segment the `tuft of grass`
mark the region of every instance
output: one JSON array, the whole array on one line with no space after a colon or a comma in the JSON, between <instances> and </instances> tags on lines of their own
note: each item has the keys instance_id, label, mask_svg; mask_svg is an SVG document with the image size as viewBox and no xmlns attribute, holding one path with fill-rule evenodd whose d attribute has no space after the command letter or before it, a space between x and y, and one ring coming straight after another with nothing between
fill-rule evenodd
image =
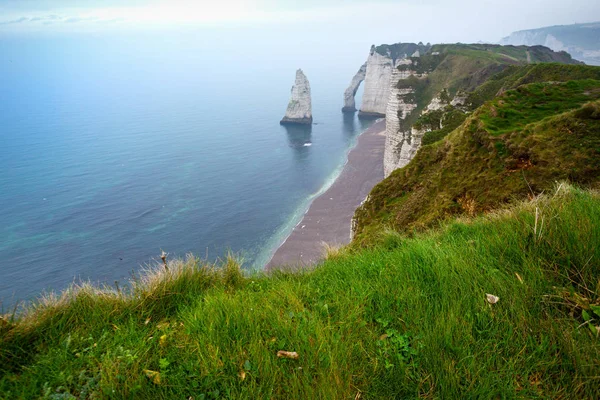
<instances>
[{"instance_id":1,"label":"tuft of grass","mask_svg":"<svg viewBox=\"0 0 600 400\"><path fill-rule=\"evenodd\" d=\"M47 297L2 323L0 330L0 397L13 399L132 398L256 399L325 398L595 398L600 367L600 340L595 330L600 324L600 274L600 194L561 184L552 192L484 216L451 221L434 230L409 236L395 231L382 232L380 244L368 249L344 249L310 272L243 275L232 257L222 261L221 266L205 265L192 256L150 269L121 291L82 284L60 295ZM280 350L299 353L297 360L277 357ZM495 305L486 301L486 293L501 298Z\"/></svg>"},{"instance_id":2,"label":"tuft of grass","mask_svg":"<svg viewBox=\"0 0 600 400\"><path fill-rule=\"evenodd\" d=\"M586 104L574 114L576 117L582 119L592 119L596 120L600 119L600 103L596 102L596 103L591 102Z\"/></svg>"},{"instance_id":3,"label":"tuft of grass","mask_svg":"<svg viewBox=\"0 0 600 400\"><path fill-rule=\"evenodd\" d=\"M345 250L345 247L343 246L322 242L323 252L323 258L329 259L333 259L342 256Z\"/></svg>"}]
</instances>

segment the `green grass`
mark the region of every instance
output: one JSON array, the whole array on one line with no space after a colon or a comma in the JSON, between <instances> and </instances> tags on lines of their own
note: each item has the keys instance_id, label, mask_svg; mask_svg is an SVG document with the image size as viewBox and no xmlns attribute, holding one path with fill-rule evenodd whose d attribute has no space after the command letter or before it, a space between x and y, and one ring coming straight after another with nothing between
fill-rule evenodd
<instances>
[{"instance_id":1,"label":"green grass","mask_svg":"<svg viewBox=\"0 0 600 400\"><path fill-rule=\"evenodd\" d=\"M412 78L401 81L400 85L406 85L414 88L416 92L415 97L421 110L435 92L446 85L455 93L459 90L469 91L465 105L458 108L449 108L428 113L417 117L418 113L402 123L402 128L407 130L411 123L414 127L420 129L424 127L431 130L424 135L422 145L432 144L442 139L459 126L466 118L465 112L473 111L488 101L494 99L496 95L529 83L580 81L587 80L588 82L572 83L568 86L559 86L550 91L544 86L538 86L546 91L543 103L538 104L531 102L540 100L539 92L528 96L531 101L527 102L513 94L511 98L517 102L502 106L506 120L495 119L509 130L515 122L511 117L520 115L521 123L538 119L542 114L555 113L579 106L583 102L597 98L597 95L586 95L585 84L595 86L590 80L600 80L600 68L581 65L550 63L522 66L495 64L480 65L472 59L461 57L461 65L453 65L449 68L440 68L441 72L434 69L430 76L425 79ZM448 94L445 89L441 89L441 94ZM498 132L503 129L496 126ZM439 129L441 120L443 128ZM441 57L445 54L430 57ZM449 76L444 70L450 71ZM439 81L445 82L440 86ZM485 83L480 84L483 78Z\"/></svg>"},{"instance_id":2,"label":"green grass","mask_svg":"<svg viewBox=\"0 0 600 400\"><path fill-rule=\"evenodd\" d=\"M580 107L584 103L600 98L600 80L584 80L570 81L566 83L538 83L521 86L514 90L509 91L487 105L477 118L483 122L485 130L494 135L498 135L520 129L533 122L541 120L546 117L557 114Z\"/></svg>"},{"instance_id":3,"label":"green grass","mask_svg":"<svg viewBox=\"0 0 600 400\"><path fill-rule=\"evenodd\" d=\"M498 94L510 89L514 89L521 85L531 83L554 82L565 82L573 80L585 80L587 79L600 80L600 68L594 66L562 64L558 63L546 63L524 66L509 66L499 73L490 77L482 84L473 90L470 94L467 102L473 111L485 102L493 99Z\"/></svg>"},{"instance_id":4,"label":"green grass","mask_svg":"<svg viewBox=\"0 0 600 400\"><path fill-rule=\"evenodd\" d=\"M418 50L422 54L428 51L430 47L429 45L424 45L421 43L416 44L414 43L396 43L390 45L384 44L374 47L374 50L381 55L389 55L393 59L401 58L407 56L409 57Z\"/></svg>"},{"instance_id":5,"label":"green grass","mask_svg":"<svg viewBox=\"0 0 600 400\"><path fill-rule=\"evenodd\" d=\"M568 54L557 53L540 46L505 46L485 44L451 44L449 45L435 45L427 52L422 51L421 58L411 58L413 64L399 65L398 70L410 70L415 74L398 82L397 88L412 88L414 92L411 96L404 96L404 100L416 104L417 108L405 118L400 120L402 130L409 130L412 125L417 123L420 115L435 96L446 95L451 98L459 91L469 92L466 108L472 112L486 101L493 99L499 91L515 88L523 84L537 82L591 79L600 79L600 68L568 64L574 62ZM395 58L405 52L408 47L412 48L416 45L402 43L390 46L385 44L375 49L382 54L392 53ZM449 130L429 134L426 143L433 143L448 134ZM542 64L526 65L528 51L533 62ZM433 52L440 53L433 56ZM451 120L455 116L448 116Z\"/></svg>"},{"instance_id":6,"label":"green grass","mask_svg":"<svg viewBox=\"0 0 600 400\"><path fill-rule=\"evenodd\" d=\"M396 233L383 234L380 246L353 252L350 248L333 254L315 270L299 273L243 276L232 259L221 270L204 266L196 259L171 263L167 272L161 267L134 283L132 291L122 292L85 286L31 307L18 319L3 319L0 331L0 397L9 399L128 398L260 399L316 398L331 399L444 398L593 398L597 393L600 370L600 343L595 328L599 323L600 199L597 193L575 189L563 184L556 193L486 217L451 222L435 230L409 237ZM297 360L276 357L279 350L297 351ZM486 292L501 297L494 305L486 302Z\"/></svg>"},{"instance_id":7,"label":"green grass","mask_svg":"<svg viewBox=\"0 0 600 400\"><path fill-rule=\"evenodd\" d=\"M435 96L447 97L449 101L459 90L470 93L466 108L474 110L486 101L492 99L501 88L507 89L516 87L520 84L550 80L565 80L564 76L570 76L574 79L598 79L600 69L586 66L561 64L525 65L527 61L527 51L534 52L532 47L520 46L478 45L451 44L453 45L434 45L429 52L423 54L418 58L411 58L413 64L399 65L398 70L410 70L416 74L398 82L397 88L413 88L414 94L410 97L405 95L405 101L409 101L417 105L416 110L409 114L407 118L401 121L401 129L406 130L416 123L420 114ZM548 53L547 60L567 63L572 61L569 57L565 57L545 48L535 50L544 54ZM437 133L436 139L443 137L448 131ZM519 79L523 80L518 83L514 83ZM433 52L440 53L433 56ZM528 81L523 77L527 75Z\"/></svg>"},{"instance_id":8,"label":"green grass","mask_svg":"<svg viewBox=\"0 0 600 400\"><path fill-rule=\"evenodd\" d=\"M506 67L504 63L479 57L470 57L463 54L443 53L438 56L426 55L418 59L413 59L416 64L409 67L418 74L425 73L421 76L412 75L405 79L398 81L397 88L411 88L415 92L410 96L404 96L404 101L416 104L417 108L404 119L400 120L400 130L409 130L412 125L416 123L421 113L434 98L445 92L450 98L460 90L471 91L491 76ZM400 66L399 69L405 69L409 66Z\"/></svg>"},{"instance_id":9,"label":"green grass","mask_svg":"<svg viewBox=\"0 0 600 400\"><path fill-rule=\"evenodd\" d=\"M444 60L446 54L430 55L432 54L423 54L419 57L410 57L412 64L402 64L397 67L398 70L405 71L410 70L417 74L426 74L431 72L435 70L440 63Z\"/></svg>"},{"instance_id":10,"label":"green grass","mask_svg":"<svg viewBox=\"0 0 600 400\"><path fill-rule=\"evenodd\" d=\"M432 46L431 52L442 52L475 58L486 59L490 61L513 64L551 62L558 62L568 64L581 64L573 59L567 52L555 52L548 48L543 46L518 46L506 45L484 44L442 44Z\"/></svg>"},{"instance_id":11,"label":"green grass","mask_svg":"<svg viewBox=\"0 0 600 400\"><path fill-rule=\"evenodd\" d=\"M422 139L422 145L425 146L436 142L442 139L462 124L467 117L467 114L461 110L451 106L446 106L445 108L427 113L420 116L413 126L418 129L424 128L429 129L424 135Z\"/></svg>"},{"instance_id":12,"label":"green grass","mask_svg":"<svg viewBox=\"0 0 600 400\"><path fill-rule=\"evenodd\" d=\"M511 201L548 190L556 180L568 179L582 185L600 185L600 121L594 112L583 112L584 108L594 110L600 106L598 100L586 106L581 103L597 98L600 81L585 81L557 84L534 84L510 91L481 107L458 128L441 140L421 148L412 161L405 167L395 171L372 190L368 199L355 213L357 223L354 242L356 246L372 244L378 231L388 228L395 230L407 231L429 227L448 217L466 213L473 215L494 209ZM531 113L521 113L522 107L530 107ZM580 109L559 113L574 107L578 102Z\"/></svg>"}]
</instances>

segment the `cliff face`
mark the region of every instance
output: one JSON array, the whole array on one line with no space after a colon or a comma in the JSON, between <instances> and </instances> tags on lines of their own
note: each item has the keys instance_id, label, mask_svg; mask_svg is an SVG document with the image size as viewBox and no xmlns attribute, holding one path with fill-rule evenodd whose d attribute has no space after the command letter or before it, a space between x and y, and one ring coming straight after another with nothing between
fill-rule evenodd
<instances>
[{"instance_id":1,"label":"cliff face","mask_svg":"<svg viewBox=\"0 0 600 400\"><path fill-rule=\"evenodd\" d=\"M367 112L378 113L381 109L379 103L367 96L367 86L373 83L384 86L389 65L394 64L390 75L387 95L381 86L377 86L377 90L369 90L369 95L387 96L385 116L386 120L386 142L384 156L384 171L386 178L396 169L406 166L414 157L421 145L424 136L427 132L442 130L444 120L454 123L462 118L468 102L468 94L484 82L491 76L511 66L548 61L567 63L575 63L567 53L555 52L541 46L528 47L524 46L474 45L459 45L435 45L422 51L415 49L410 57L396 53L396 60L389 56L383 56L371 49L365 82L365 96L367 101L363 100L364 107L368 107ZM445 132L438 132L434 136L445 135ZM424 123L414 124L422 119Z\"/></svg>"},{"instance_id":2,"label":"cliff face","mask_svg":"<svg viewBox=\"0 0 600 400\"><path fill-rule=\"evenodd\" d=\"M291 97L284 117L279 123L283 125L296 124L310 125L313 121L312 115L311 92L309 81L300 68L296 72L295 83L291 90Z\"/></svg>"},{"instance_id":3,"label":"cliff face","mask_svg":"<svg viewBox=\"0 0 600 400\"><path fill-rule=\"evenodd\" d=\"M426 139L427 144L446 135L448 130L463 120L469 107L469 93L482 84L490 77L512 66L549 62L568 64L578 64L566 52L555 52L543 46L505 46L490 44L460 44L438 45L407 43L397 43L390 45L372 46L367 61L354 76L344 95L344 112L355 112L355 94L362 81L365 85L359 118L386 118L386 142L384 156L384 170L386 178L394 170L406 166L412 159L420 147L425 134L432 132ZM412 126L423 116L427 116L420 126ZM482 101L482 97L473 101Z\"/></svg>"},{"instance_id":4,"label":"cliff face","mask_svg":"<svg viewBox=\"0 0 600 400\"><path fill-rule=\"evenodd\" d=\"M390 84L394 63L393 59L389 56L380 54L372 47L366 63L366 67L365 84L359 116L366 117L384 117L386 112L388 97L389 99Z\"/></svg>"},{"instance_id":5,"label":"cliff face","mask_svg":"<svg viewBox=\"0 0 600 400\"><path fill-rule=\"evenodd\" d=\"M355 104L355 95L362 81L364 80L364 90L361 108L359 112L359 117L364 118L376 118L385 117L387 109L387 103L390 93L392 74L395 68L404 64L409 57L415 58L426 52L431 48L430 44L425 45L421 43L417 44L413 43L398 43L390 45L385 44L371 47L367 61L354 76L349 86L344 93L344 105L342 109L343 112L352 112L356 111Z\"/></svg>"},{"instance_id":6,"label":"cliff face","mask_svg":"<svg viewBox=\"0 0 600 400\"><path fill-rule=\"evenodd\" d=\"M540 64L508 66L501 74L496 74L469 92L462 120L453 120L462 110L453 110L451 97L446 93L461 93L455 88L457 75L444 80L440 73L450 71L446 63L420 80L414 74L399 82L396 89L400 93L408 93L411 88L418 107L403 121L402 101L398 101L400 128L395 136L398 159L412 159L401 169L395 170L372 190L364 204L355 212L354 244L369 244L377 236L372 233L385 229L408 231L429 226L450 215L463 213L473 215L493 209L511 199L527 198L531 192L540 193L551 189L555 182L565 179L584 185L598 185L600 162L595 149L600 141L600 68L582 65ZM422 114L407 128L410 119L426 108L420 104L430 98L428 105L441 103L444 107ZM423 141L444 130L447 136L435 136L438 140L427 140L428 144L413 152L420 137ZM449 90L433 91L431 97L425 94L426 90L442 83L449 84ZM466 59L457 60L453 65L466 66ZM401 143L410 141L415 145L406 146Z\"/></svg>"},{"instance_id":7,"label":"cliff face","mask_svg":"<svg viewBox=\"0 0 600 400\"><path fill-rule=\"evenodd\" d=\"M344 105L341 112L356 112L355 101L355 96L358 89L361 83L365 78L366 74L367 62L360 67L360 68L353 78L349 86L344 93Z\"/></svg>"},{"instance_id":8,"label":"cliff face","mask_svg":"<svg viewBox=\"0 0 600 400\"><path fill-rule=\"evenodd\" d=\"M388 176L393 170L405 165L410 161L410 155L417 150L420 145L420 139L418 131L414 137L411 129L405 129L402 123L417 108L417 104L413 97L415 90L410 87L398 87L398 83L402 80L407 78L414 73L410 67L412 63L410 59L402 60L401 64L409 67L402 70L398 69L394 69L390 81L390 89L389 98L386 109L386 140L384 152L384 176Z\"/></svg>"},{"instance_id":9,"label":"cliff face","mask_svg":"<svg viewBox=\"0 0 600 400\"><path fill-rule=\"evenodd\" d=\"M530 46L539 45L545 46L557 52L564 51L570 54L576 59L591 65L600 65L600 22L595 23L579 24L560 26L553 26L515 32L499 41L501 44L510 45L526 45Z\"/></svg>"}]
</instances>

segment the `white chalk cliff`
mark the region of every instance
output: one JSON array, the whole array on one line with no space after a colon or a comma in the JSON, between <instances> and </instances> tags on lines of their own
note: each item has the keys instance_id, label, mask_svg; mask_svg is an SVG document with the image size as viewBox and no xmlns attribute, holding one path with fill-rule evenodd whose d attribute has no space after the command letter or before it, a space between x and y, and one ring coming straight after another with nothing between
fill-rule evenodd
<instances>
[{"instance_id":1,"label":"white chalk cliff","mask_svg":"<svg viewBox=\"0 0 600 400\"><path fill-rule=\"evenodd\" d=\"M409 87L403 88L398 88L397 86L400 80L408 78L413 73L410 68L401 70L395 68L390 79L390 88L386 110L386 141L384 151L384 174L386 178L393 170L403 167L413 158L421 143L421 139L424 133L410 127L403 126L402 121L406 119L417 107L414 98L414 89ZM409 65L413 63L410 59L404 59L397 62L398 65Z\"/></svg>"},{"instance_id":2,"label":"white chalk cliff","mask_svg":"<svg viewBox=\"0 0 600 400\"><path fill-rule=\"evenodd\" d=\"M598 38L600 33L600 23L596 22L594 23L589 23L559 26L553 26L515 32L501 40L499 44L508 45L525 45L529 46L540 45L546 46L555 51L566 51L574 58L591 65L600 65L600 40L595 40L592 38Z\"/></svg>"},{"instance_id":3,"label":"white chalk cliff","mask_svg":"<svg viewBox=\"0 0 600 400\"><path fill-rule=\"evenodd\" d=\"M416 112L417 106L414 102L414 89L410 87L396 88L399 81L413 74L412 70L402 71L396 70L392 77L392 85L388 107L386 114L386 140L384 152L384 174L387 178L394 170L406 166L415 156L420 147L424 134L430 131L430 127L425 127L418 129L413 126L407 126L402 123L411 113ZM466 93L460 92L450 101L444 100L441 93L434 97L424 109L420 115L439 110L450 104L454 106L461 106L465 104L467 97ZM442 129L444 123L440 120L440 126L434 129ZM418 78L424 78L427 74L421 74Z\"/></svg>"},{"instance_id":4,"label":"white chalk cliff","mask_svg":"<svg viewBox=\"0 0 600 400\"><path fill-rule=\"evenodd\" d=\"M467 104L468 95L467 93L463 91L459 91L451 101L450 103L453 107L457 107L464 106Z\"/></svg>"},{"instance_id":5,"label":"white chalk cliff","mask_svg":"<svg viewBox=\"0 0 600 400\"><path fill-rule=\"evenodd\" d=\"M437 97L433 98L429 104L422 113L426 113L432 111L436 111L441 109L445 107L447 104L444 100L442 100L441 96L438 95Z\"/></svg>"},{"instance_id":6,"label":"white chalk cliff","mask_svg":"<svg viewBox=\"0 0 600 400\"><path fill-rule=\"evenodd\" d=\"M368 117L385 117L389 96L391 79L394 68L394 61L390 56L379 54L372 46L366 65L365 84L359 116Z\"/></svg>"},{"instance_id":7,"label":"white chalk cliff","mask_svg":"<svg viewBox=\"0 0 600 400\"><path fill-rule=\"evenodd\" d=\"M312 115L311 92L309 81L300 68L296 72L295 83L291 90L291 97L284 117L280 122L281 125L296 124L310 125L313 121Z\"/></svg>"},{"instance_id":8,"label":"white chalk cliff","mask_svg":"<svg viewBox=\"0 0 600 400\"><path fill-rule=\"evenodd\" d=\"M393 59L390 53L383 55L377 52L375 47L372 47L366 64L361 67L344 94L344 107L341 111L355 111L355 94L363 78L365 85L359 117L386 117L386 140L384 152L384 172L386 177L395 169L403 167L413 158L420 146L423 135L426 131L414 129L409 126L403 126L403 122L417 107L413 87L397 87L400 80L405 79L414 74L412 69L413 59L421 56L418 50L411 53L412 60L407 54L396 54L397 58ZM430 105L430 109L435 109L440 106L435 101Z\"/></svg>"},{"instance_id":9,"label":"white chalk cliff","mask_svg":"<svg viewBox=\"0 0 600 400\"><path fill-rule=\"evenodd\" d=\"M355 100L355 96L361 83L365 78L366 74L367 62L360 67L360 68L353 78L349 86L344 93L344 105L341 112L356 112Z\"/></svg>"}]
</instances>

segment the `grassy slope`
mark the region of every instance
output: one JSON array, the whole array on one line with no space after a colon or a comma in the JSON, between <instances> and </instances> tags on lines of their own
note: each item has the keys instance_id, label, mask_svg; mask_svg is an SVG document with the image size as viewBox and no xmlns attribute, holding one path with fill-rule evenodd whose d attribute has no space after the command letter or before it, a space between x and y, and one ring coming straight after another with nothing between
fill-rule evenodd
<instances>
[{"instance_id":1,"label":"grassy slope","mask_svg":"<svg viewBox=\"0 0 600 400\"><path fill-rule=\"evenodd\" d=\"M510 76L514 80L521 78L528 73L532 75L538 73L535 77L528 81L524 81L519 84L552 80L558 80L563 81L560 76L573 76L569 79L584 79L580 75L589 78L597 77L598 72L592 67L570 65L575 62L568 54L556 53L542 46L529 47L525 46L506 46L482 44L454 44L450 45L434 45L429 53L418 59L413 59L418 73L428 72L427 80L428 86L433 86L430 90L435 97L442 89L447 89L452 97L459 90L470 92L474 91L496 74L502 71L509 70L502 76L504 85L508 81L505 76ZM547 63L552 61L557 62L550 66L535 64L525 66L529 63ZM487 96L485 100L491 99L501 87L498 87L495 92ZM422 72L420 64L425 68ZM440 53L437 57L434 52ZM515 72L522 71L520 75ZM540 76L543 72L544 77Z\"/></svg>"},{"instance_id":2,"label":"grassy slope","mask_svg":"<svg viewBox=\"0 0 600 400\"><path fill-rule=\"evenodd\" d=\"M448 105L444 108L429 112L421 115L413 125L417 129L425 128L429 130L423 135L422 142L423 146L434 143L442 139L458 127L464 122L468 115L464 110Z\"/></svg>"},{"instance_id":3,"label":"grassy slope","mask_svg":"<svg viewBox=\"0 0 600 400\"><path fill-rule=\"evenodd\" d=\"M414 124L419 122L419 116L432 99L445 90L452 97L459 91L472 92L491 77L511 66L523 66L528 63L527 55L528 51L532 61L554 60L566 63L572 62L571 58L543 47L537 48L522 46L517 47L513 46L485 45L473 44L469 45L459 44L434 45L429 52L423 54L418 58L412 58L413 65L400 65L398 69L410 69L417 74L399 82L397 87L411 87L414 91L414 101L417 106L416 110L408 115L406 119L401 119L402 129L407 131ZM442 132L434 132L425 137L426 142L442 137L450 131L446 129ZM449 115L446 119L450 121L455 120L456 115ZM499 88L492 95L487 96L486 101L494 96ZM455 129L458 125L450 123ZM459 122L464 120L464 115Z\"/></svg>"},{"instance_id":4,"label":"grassy slope","mask_svg":"<svg viewBox=\"0 0 600 400\"><path fill-rule=\"evenodd\" d=\"M0 397L11 398L151 398L359 398L423 398L506 397L537 398L591 398L597 393L600 353L598 338L589 328L598 323L594 308L599 302L598 271L600 256L600 202L598 194L563 187L554 197L538 199L510 211L476 219L459 221L411 238L391 233L381 246L354 253L347 250L332 256L313 272L244 278L231 261L221 272L200 267L196 260L171 265L169 272L159 271L137 283L133 294L104 292L88 287L37 307L16 322L4 322L0 332ZM298 360L277 359L277 350L298 351ZM485 301L486 292L501 297L493 306ZM539 210L537 228L534 233L536 206ZM582 327L585 317L592 321Z\"/></svg>"},{"instance_id":5,"label":"grassy slope","mask_svg":"<svg viewBox=\"0 0 600 400\"><path fill-rule=\"evenodd\" d=\"M426 127L432 130L424 134L422 141L423 145L431 144L443 138L459 126L466 118L468 113L474 111L485 102L494 98L498 93L515 88L523 84L545 82L565 82L571 80L593 79L600 80L600 68L587 66L552 63L545 64L521 65L499 65L490 66L479 71L473 71L467 76L455 83L455 90L461 90L468 93L466 104L457 108L449 106L444 110L440 110L422 115L415 121L414 125ZM503 71L489 76L491 72L499 69ZM438 129L441 120L444 128ZM481 76L485 77L485 81L481 84ZM474 79L473 76L480 76Z\"/></svg>"},{"instance_id":6,"label":"grassy slope","mask_svg":"<svg viewBox=\"0 0 600 400\"><path fill-rule=\"evenodd\" d=\"M582 80L563 83L531 84L506 93L481 107L461 126L441 141L422 147L409 165L396 171L374 188L366 202L357 210L356 217L358 224L354 244L368 244L376 240L378 232L385 228L400 230L426 227L449 216L464 213L472 214L493 209L516 198L522 198L533 192L538 193L551 187L556 180L567 179L583 184L597 184L600 179L600 117L597 111L600 107L600 102L596 101L578 111L570 111L600 97L600 80Z\"/></svg>"},{"instance_id":7,"label":"grassy slope","mask_svg":"<svg viewBox=\"0 0 600 400\"><path fill-rule=\"evenodd\" d=\"M544 46L520 46L506 45L484 44L442 44L432 46L432 51L445 52L479 58L483 57L500 62L526 63L555 62L570 64L581 64L581 62L572 59L570 55L564 51L556 52Z\"/></svg>"},{"instance_id":8,"label":"grassy slope","mask_svg":"<svg viewBox=\"0 0 600 400\"><path fill-rule=\"evenodd\" d=\"M473 110L480 106L485 102L494 98L497 94L507 90L516 88L521 85L530 83L551 82L564 82L572 80L578 80L591 79L600 80L600 68L592 66L573 65L553 63L546 64L537 64L525 66L510 66L500 73L496 75L492 76L470 93L468 99L468 105Z\"/></svg>"},{"instance_id":9,"label":"grassy slope","mask_svg":"<svg viewBox=\"0 0 600 400\"><path fill-rule=\"evenodd\" d=\"M412 88L414 92L414 102L417 106L416 110L411 113L404 119L400 120L402 130L408 130L418 120L421 113L431 101L435 97L445 89L452 97L459 90L474 89L490 76L505 68L507 64L495 59L490 59L486 53L480 51L475 53L475 57L449 52L438 55L424 55L419 58L413 58L414 66L403 65L399 68L410 68L416 71L421 76L411 75L407 79L399 80L398 88Z\"/></svg>"}]
</instances>

